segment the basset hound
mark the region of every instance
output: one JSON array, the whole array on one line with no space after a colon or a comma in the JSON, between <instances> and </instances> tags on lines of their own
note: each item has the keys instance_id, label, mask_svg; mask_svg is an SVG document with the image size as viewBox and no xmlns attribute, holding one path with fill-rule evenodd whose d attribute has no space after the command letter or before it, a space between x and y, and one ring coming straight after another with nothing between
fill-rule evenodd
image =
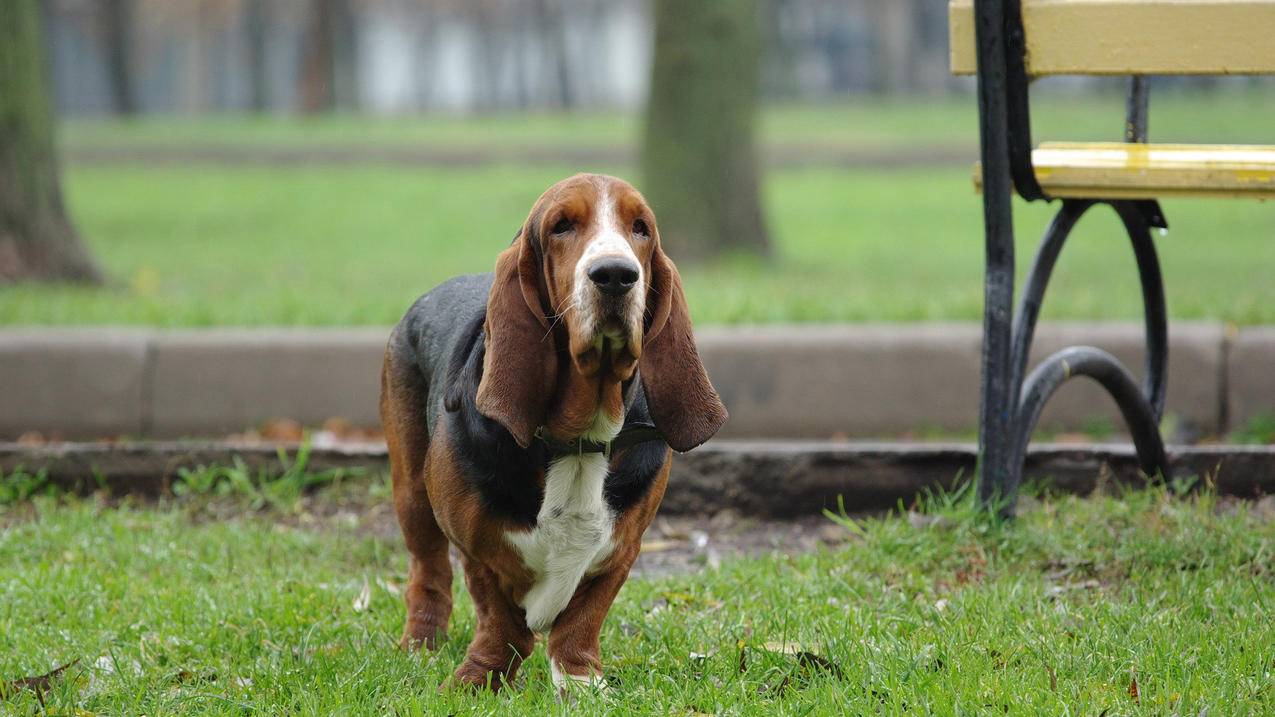
<instances>
[{"instance_id":1,"label":"basset hound","mask_svg":"<svg viewBox=\"0 0 1275 717\"><path fill-rule=\"evenodd\" d=\"M535 634L546 635L553 680L560 691L573 680L601 681L599 634L605 617L638 554L641 539L664 495L672 451L689 451L714 435L728 416L698 357L679 273L662 250L653 210L631 185L614 177L581 173L555 184L538 199L511 246L498 256L494 273L454 277L418 299L393 331L384 356L380 409L391 462L394 504L410 557L403 648L433 647L444 638L452 606L450 544L457 549L477 618L476 632L454 680L495 690L508 683L535 645Z\"/></svg>"}]
</instances>

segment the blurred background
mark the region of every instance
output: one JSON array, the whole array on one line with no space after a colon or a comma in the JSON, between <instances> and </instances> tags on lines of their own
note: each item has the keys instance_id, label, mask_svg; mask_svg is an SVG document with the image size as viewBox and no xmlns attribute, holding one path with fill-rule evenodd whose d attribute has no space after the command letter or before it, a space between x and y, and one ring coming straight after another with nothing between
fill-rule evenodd
<instances>
[{"instance_id":1,"label":"blurred background","mask_svg":"<svg viewBox=\"0 0 1275 717\"><path fill-rule=\"evenodd\" d=\"M4 93L30 132L22 147L49 147L50 177L38 194L18 196L17 207L44 207L58 238L37 252L0 246L0 326L289 327L388 327L419 294L454 274L488 270L544 187L579 170L612 173L631 180L653 201L666 245L682 270L697 326L849 323L929 326L979 320L982 308L982 222L970 175L977 152L977 111L972 79L948 73L947 3L942 0L725 0L709 3L666 0L6 0L9 38ZM1174 199L1164 202L1171 229L1161 248L1171 317L1240 326L1275 323L1275 212L1261 203ZM1154 142L1272 143L1275 85L1270 78L1154 78L1149 135ZM1064 251L1044 308L1044 319L1138 321L1142 312L1132 256L1113 212L1087 217ZM1120 140L1123 129L1124 80L1059 78L1033 84L1034 140ZM1053 208L1039 203L1016 208L1022 272Z\"/></svg>"},{"instance_id":2,"label":"blurred background","mask_svg":"<svg viewBox=\"0 0 1275 717\"><path fill-rule=\"evenodd\" d=\"M652 55L653 7L642 0L47 0L48 39L59 108L65 116L165 113L286 113L335 111L376 115L544 110L638 110L645 104ZM963 86L947 73L946 4L919 0L763 0L755 4L761 26L762 95L770 101L825 100L861 93L897 94L936 93Z\"/></svg>"},{"instance_id":3,"label":"blurred background","mask_svg":"<svg viewBox=\"0 0 1275 717\"><path fill-rule=\"evenodd\" d=\"M70 214L109 288L25 286L0 290L0 323L112 323L166 325L390 324L415 295L456 272L485 270L543 187L563 176L583 170L617 173L636 183L654 201L674 257L686 265L696 319L712 323L977 319L981 307L979 206L969 179L977 144L973 80L948 74L946 4L940 0L731 0L710 6L651 0L38 0L40 38L57 125ZM1168 208L1174 229L1187 236L1165 256L1174 315L1252 323L1275 320L1262 259L1272 259L1275 214L1251 204L1184 201ZM1156 80L1150 134L1155 141L1267 142L1275 98L1270 79ZM1063 261L1047 318L1137 318L1141 299L1130 282L1091 280L1124 273L1105 246L1114 217L1088 223ZM1123 124L1121 81L1068 78L1036 83L1036 139L1119 139ZM687 217L681 199L730 205L736 219ZM1034 206L1021 211L1023 242L1031 247L1050 210ZM1207 239L1228 236L1224 251Z\"/></svg>"}]
</instances>

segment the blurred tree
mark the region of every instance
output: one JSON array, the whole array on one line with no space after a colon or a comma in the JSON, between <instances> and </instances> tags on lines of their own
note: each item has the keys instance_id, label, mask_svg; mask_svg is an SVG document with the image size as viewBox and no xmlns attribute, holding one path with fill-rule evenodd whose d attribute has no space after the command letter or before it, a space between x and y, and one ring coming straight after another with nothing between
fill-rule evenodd
<instances>
[{"instance_id":1,"label":"blurred tree","mask_svg":"<svg viewBox=\"0 0 1275 717\"><path fill-rule=\"evenodd\" d=\"M268 13L267 0L247 0L244 16L244 28L246 40L246 61L250 87L249 106L252 111L258 113L265 112L268 108L267 59L266 55L270 17Z\"/></svg>"},{"instance_id":2,"label":"blurred tree","mask_svg":"<svg viewBox=\"0 0 1275 717\"><path fill-rule=\"evenodd\" d=\"M37 0L0 0L0 284L21 280L64 280L99 283L101 275L70 222L63 204L54 145L54 117L48 89Z\"/></svg>"},{"instance_id":3,"label":"blurred tree","mask_svg":"<svg viewBox=\"0 0 1275 717\"><path fill-rule=\"evenodd\" d=\"M341 105L354 105L355 63L355 20L349 0L310 0L301 78L301 107L303 112L311 113L330 111Z\"/></svg>"},{"instance_id":4,"label":"blurred tree","mask_svg":"<svg viewBox=\"0 0 1275 717\"><path fill-rule=\"evenodd\" d=\"M541 37L556 94L556 105L562 108L572 108L575 103L571 83L571 71L568 51L569 29L563 0L537 0L533 5L537 22L537 31Z\"/></svg>"},{"instance_id":5,"label":"blurred tree","mask_svg":"<svg viewBox=\"0 0 1275 717\"><path fill-rule=\"evenodd\" d=\"M133 0L105 0L101 8L102 14L101 18L106 48L106 69L114 110L118 114L126 116L134 115L137 111L132 56L133 34Z\"/></svg>"},{"instance_id":6,"label":"blurred tree","mask_svg":"<svg viewBox=\"0 0 1275 717\"><path fill-rule=\"evenodd\" d=\"M679 261L704 259L731 249L768 254L769 242L759 195L757 150L755 135L759 74L759 20L757 0L716 0L709 2L677 0L654 0L655 50L641 161L645 193L659 217L662 240Z\"/></svg>"}]
</instances>

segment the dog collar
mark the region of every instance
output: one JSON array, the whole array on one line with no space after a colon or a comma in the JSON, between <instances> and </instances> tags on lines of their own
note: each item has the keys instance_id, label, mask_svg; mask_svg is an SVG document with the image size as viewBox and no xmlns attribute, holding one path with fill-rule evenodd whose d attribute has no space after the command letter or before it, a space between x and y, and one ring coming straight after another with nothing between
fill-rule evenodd
<instances>
[{"instance_id":1,"label":"dog collar","mask_svg":"<svg viewBox=\"0 0 1275 717\"><path fill-rule=\"evenodd\" d=\"M664 440L664 436L652 423L636 422L624 426L618 434L609 442L605 442L582 438L578 438L568 441L562 441L552 437L544 426L537 428L534 437L554 456L578 455L600 453L609 459L614 452L621 451L638 444L658 440Z\"/></svg>"}]
</instances>

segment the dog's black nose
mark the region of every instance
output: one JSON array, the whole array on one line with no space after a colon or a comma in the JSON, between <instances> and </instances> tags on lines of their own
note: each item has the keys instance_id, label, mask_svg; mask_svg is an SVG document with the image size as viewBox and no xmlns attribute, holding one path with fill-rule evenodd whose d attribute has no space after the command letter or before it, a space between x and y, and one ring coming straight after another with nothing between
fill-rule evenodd
<instances>
[{"instance_id":1,"label":"dog's black nose","mask_svg":"<svg viewBox=\"0 0 1275 717\"><path fill-rule=\"evenodd\" d=\"M591 265L588 270L588 276L597 286L600 291L611 296L619 296L628 292L638 280L639 274L637 266L628 260L620 258L605 258L599 260Z\"/></svg>"}]
</instances>

